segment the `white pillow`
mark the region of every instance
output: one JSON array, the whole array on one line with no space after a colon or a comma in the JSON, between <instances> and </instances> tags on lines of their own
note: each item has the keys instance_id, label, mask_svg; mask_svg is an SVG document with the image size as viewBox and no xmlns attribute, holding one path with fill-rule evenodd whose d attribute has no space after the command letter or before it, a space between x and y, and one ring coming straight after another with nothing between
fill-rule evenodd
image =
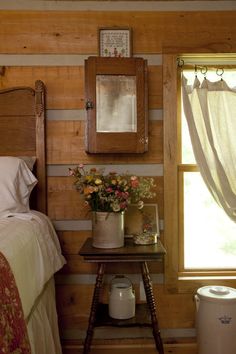
<instances>
[{"instance_id":1,"label":"white pillow","mask_svg":"<svg viewBox=\"0 0 236 354\"><path fill-rule=\"evenodd\" d=\"M0 157L0 216L8 215L12 213L20 213L29 212L29 198L32 190L37 183L37 180L30 170L27 165L22 159L15 157Z\"/></svg>"},{"instance_id":2,"label":"white pillow","mask_svg":"<svg viewBox=\"0 0 236 354\"><path fill-rule=\"evenodd\" d=\"M25 161L28 167L32 172L33 170L33 168L36 161L36 157L34 156L19 156L17 157Z\"/></svg>"}]
</instances>

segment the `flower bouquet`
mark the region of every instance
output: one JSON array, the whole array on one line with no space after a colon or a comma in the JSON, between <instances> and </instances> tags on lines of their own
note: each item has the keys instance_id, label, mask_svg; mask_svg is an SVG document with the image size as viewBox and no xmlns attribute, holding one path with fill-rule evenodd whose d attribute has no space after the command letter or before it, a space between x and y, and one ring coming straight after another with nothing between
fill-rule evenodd
<instances>
[{"instance_id":1,"label":"flower bouquet","mask_svg":"<svg viewBox=\"0 0 236 354\"><path fill-rule=\"evenodd\" d=\"M137 203L139 209L144 206L143 199L151 198L156 194L151 190L155 186L153 178L148 178L126 175L118 175L115 171L105 174L103 169L90 168L88 171L83 164L81 164L73 169L69 169L69 175L74 176L76 189L84 196L86 205L89 206L92 212L92 228L93 246L99 248L112 248L123 247L124 243L124 211L127 210L129 204L133 203Z\"/></svg>"},{"instance_id":2,"label":"flower bouquet","mask_svg":"<svg viewBox=\"0 0 236 354\"><path fill-rule=\"evenodd\" d=\"M83 164L81 164L73 169L69 168L69 175L75 177L75 182L74 182L76 189L85 197L85 204L89 206L92 211L109 212L107 213L113 212L117 213L127 210L128 205L132 203L137 203L139 209L144 206L143 199L153 198L156 194L152 191L155 186L153 178L139 177L132 175L119 175L115 172L111 172L105 175L103 169L90 168L88 171Z\"/></svg>"}]
</instances>

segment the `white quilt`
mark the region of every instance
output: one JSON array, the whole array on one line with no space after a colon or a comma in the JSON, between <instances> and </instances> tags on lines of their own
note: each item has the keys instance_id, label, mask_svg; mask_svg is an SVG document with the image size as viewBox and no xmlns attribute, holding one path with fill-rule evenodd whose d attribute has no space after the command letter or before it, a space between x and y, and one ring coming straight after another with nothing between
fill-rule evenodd
<instances>
[{"instance_id":1,"label":"white quilt","mask_svg":"<svg viewBox=\"0 0 236 354\"><path fill-rule=\"evenodd\" d=\"M9 217L0 219L0 252L2 252L10 264L19 292L22 303L25 318L28 317L36 299L41 293L46 283L51 277L56 272L65 264L65 260L61 253L59 242L57 236L51 223L47 216L37 211L32 211L29 213L15 214Z\"/></svg>"}]
</instances>

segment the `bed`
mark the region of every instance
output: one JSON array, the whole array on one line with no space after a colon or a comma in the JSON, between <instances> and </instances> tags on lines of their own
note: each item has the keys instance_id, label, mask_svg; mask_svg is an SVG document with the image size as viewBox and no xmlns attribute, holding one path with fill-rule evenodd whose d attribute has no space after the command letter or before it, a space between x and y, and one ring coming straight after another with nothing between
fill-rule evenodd
<instances>
[{"instance_id":1,"label":"bed","mask_svg":"<svg viewBox=\"0 0 236 354\"><path fill-rule=\"evenodd\" d=\"M46 175L45 152L45 89L43 81L37 80L34 88L28 87L17 87L0 90L0 353L61 354L61 348L58 328L55 296L54 275L65 263L55 231L51 222L46 215Z\"/></svg>"}]
</instances>

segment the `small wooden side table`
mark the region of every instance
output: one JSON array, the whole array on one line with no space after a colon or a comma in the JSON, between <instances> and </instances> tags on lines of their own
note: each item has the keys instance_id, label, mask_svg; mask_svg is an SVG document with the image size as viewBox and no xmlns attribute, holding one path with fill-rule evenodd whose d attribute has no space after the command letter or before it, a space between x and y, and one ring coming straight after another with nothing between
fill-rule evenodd
<instances>
[{"instance_id":1,"label":"small wooden side table","mask_svg":"<svg viewBox=\"0 0 236 354\"><path fill-rule=\"evenodd\" d=\"M89 353L98 312L100 291L102 287L103 277L105 272L105 268L108 263L114 262L118 263L123 262L138 262L140 265L143 282L147 301L148 308L151 318L151 324L156 347L159 354L164 354L164 350L159 328L156 312L156 306L151 282L147 262L161 260L166 252L160 241L158 240L157 244L151 245L135 245L132 239L126 238L124 247L118 248L108 249L94 248L92 245L92 238L88 238L80 249L79 254L83 257L85 261L98 263L98 267L96 280L91 307L89 321L86 338L84 344L84 354L88 354Z\"/></svg>"}]
</instances>

